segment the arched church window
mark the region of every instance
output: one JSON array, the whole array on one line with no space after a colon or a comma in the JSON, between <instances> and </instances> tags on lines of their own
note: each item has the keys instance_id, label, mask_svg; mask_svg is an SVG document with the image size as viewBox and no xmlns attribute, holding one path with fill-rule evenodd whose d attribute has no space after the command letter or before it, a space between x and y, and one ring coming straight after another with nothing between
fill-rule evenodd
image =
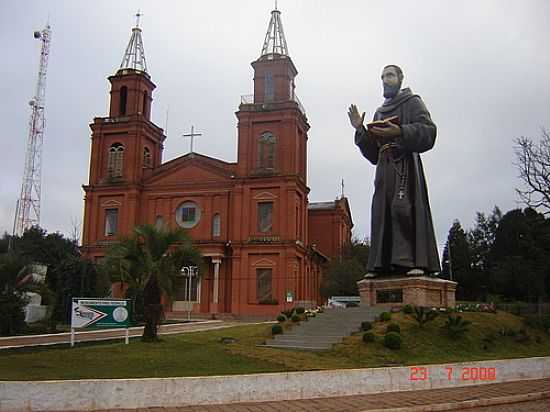
<instances>
[{"instance_id":1,"label":"arched church window","mask_svg":"<svg viewBox=\"0 0 550 412\"><path fill-rule=\"evenodd\" d=\"M108 162L107 169L109 177L122 177L124 154L124 146L120 143L115 143L109 148L108 158Z\"/></svg>"},{"instance_id":2,"label":"arched church window","mask_svg":"<svg viewBox=\"0 0 550 412\"><path fill-rule=\"evenodd\" d=\"M143 157L143 166L144 168L148 168L152 167L152 157L150 151L147 147L144 148Z\"/></svg>"},{"instance_id":3,"label":"arched church window","mask_svg":"<svg viewBox=\"0 0 550 412\"><path fill-rule=\"evenodd\" d=\"M128 90L126 86L122 86L120 90L120 95L119 110L119 114L122 116L126 114L127 98Z\"/></svg>"},{"instance_id":4,"label":"arched church window","mask_svg":"<svg viewBox=\"0 0 550 412\"><path fill-rule=\"evenodd\" d=\"M219 237L221 233L221 221L220 214L216 213L213 217L212 228L212 233L213 237Z\"/></svg>"},{"instance_id":5,"label":"arched church window","mask_svg":"<svg viewBox=\"0 0 550 412\"><path fill-rule=\"evenodd\" d=\"M265 169L274 169L275 165L276 138L271 132L265 132L260 136L258 144L258 167Z\"/></svg>"}]
</instances>

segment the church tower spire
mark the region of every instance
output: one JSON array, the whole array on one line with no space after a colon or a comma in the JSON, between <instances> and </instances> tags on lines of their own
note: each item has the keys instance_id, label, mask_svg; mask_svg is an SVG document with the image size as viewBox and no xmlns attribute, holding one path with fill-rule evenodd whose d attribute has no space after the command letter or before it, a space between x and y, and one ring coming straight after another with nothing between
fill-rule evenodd
<instances>
[{"instance_id":1,"label":"church tower spire","mask_svg":"<svg viewBox=\"0 0 550 412\"><path fill-rule=\"evenodd\" d=\"M139 10L136 14L136 26L132 30L132 34L124 55L119 69L132 69L147 73L147 68L141 32L141 28L139 26L139 20L142 15Z\"/></svg>"},{"instance_id":2,"label":"church tower spire","mask_svg":"<svg viewBox=\"0 0 550 412\"><path fill-rule=\"evenodd\" d=\"M278 10L276 4L274 9L271 13L271 18L268 27L261 53L261 58L268 59L272 59L276 56L288 56L288 50L281 19L281 12Z\"/></svg>"}]
</instances>

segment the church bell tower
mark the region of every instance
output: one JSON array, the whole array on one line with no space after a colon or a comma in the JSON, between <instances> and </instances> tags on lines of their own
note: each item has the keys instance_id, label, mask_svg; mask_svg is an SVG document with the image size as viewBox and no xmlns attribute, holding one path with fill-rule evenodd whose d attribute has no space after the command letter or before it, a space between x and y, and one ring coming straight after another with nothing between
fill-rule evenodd
<instances>
[{"instance_id":1,"label":"church bell tower","mask_svg":"<svg viewBox=\"0 0 550 412\"><path fill-rule=\"evenodd\" d=\"M156 86L151 80L147 68L139 21L140 15L138 11L136 24L133 28L130 39L119 68L114 75L108 78L111 85L109 111L108 117L96 117L90 127L92 132L89 183L82 188L86 191L83 236L83 245L88 255L97 257L103 255L102 245L121 234L128 234L138 222L140 210L140 201L143 179L150 175L162 162L163 143L166 137L163 131L151 121L152 94Z\"/></svg>"},{"instance_id":2,"label":"church bell tower","mask_svg":"<svg viewBox=\"0 0 550 412\"><path fill-rule=\"evenodd\" d=\"M276 9L271 12L271 18L259 58L251 63L254 70L254 95L243 96L237 113L239 133L238 154L238 172L240 176L292 175L297 177L307 184L306 164L307 160L307 133L309 126L304 109L295 92L295 78L298 72L289 54L281 20L281 12Z\"/></svg>"}]
</instances>

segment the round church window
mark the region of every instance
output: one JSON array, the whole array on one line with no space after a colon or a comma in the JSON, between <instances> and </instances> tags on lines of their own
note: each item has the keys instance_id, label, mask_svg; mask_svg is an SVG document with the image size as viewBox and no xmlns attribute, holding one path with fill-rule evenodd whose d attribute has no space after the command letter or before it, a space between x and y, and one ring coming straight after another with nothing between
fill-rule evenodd
<instances>
[{"instance_id":1,"label":"round church window","mask_svg":"<svg viewBox=\"0 0 550 412\"><path fill-rule=\"evenodd\" d=\"M179 206L176 210L176 220L179 226L187 229L195 227L198 223L200 219L201 213L200 209L196 203L191 201L186 201Z\"/></svg>"}]
</instances>

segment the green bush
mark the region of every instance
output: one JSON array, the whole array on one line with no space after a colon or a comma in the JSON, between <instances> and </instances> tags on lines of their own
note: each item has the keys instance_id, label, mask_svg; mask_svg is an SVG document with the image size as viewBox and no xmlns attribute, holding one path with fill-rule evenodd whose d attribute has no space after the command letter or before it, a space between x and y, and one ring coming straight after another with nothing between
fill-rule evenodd
<instances>
[{"instance_id":1,"label":"green bush","mask_svg":"<svg viewBox=\"0 0 550 412\"><path fill-rule=\"evenodd\" d=\"M414 310L412 306L413 305L408 304L404 306L403 307L403 312L406 314L412 314Z\"/></svg>"},{"instance_id":2,"label":"green bush","mask_svg":"<svg viewBox=\"0 0 550 412\"><path fill-rule=\"evenodd\" d=\"M401 345L401 335L395 332L388 332L384 337L384 346L390 349L400 349Z\"/></svg>"},{"instance_id":3,"label":"green bush","mask_svg":"<svg viewBox=\"0 0 550 412\"><path fill-rule=\"evenodd\" d=\"M273 325L271 331L273 336L274 335L281 334L283 333L283 329L281 325L277 324Z\"/></svg>"},{"instance_id":4,"label":"green bush","mask_svg":"<svg viewBox=\"0 0 550 412\"><path fill-rule=\"evenodd\" d=\"M376 341L375 340L375 336L373 332L369 331L368 331L363 334L363 342L367 343Z\"/></svg>"},{"instance_id":5,"label":"green bush","mask_svg":"<svg viewBox=\"0 0 550 412\"><path fill-rule=\"evenodd\" d=\"M382 312L379 316L379 320L383 322L391 320L391 313L389 312Z\"/></svg>"},{"instance_id":6,"label":"green bush","mask_svg":"<svg viewBox=\"0 0 550 412\"><path fill-rule=\"evenodd\" d=\"M305 312L305 308L303 307L296 307L295 309L295 313L301 315L299 314L303 314Z\"/></svg>"},{"instance_id":7,"label":"green bush","mask_svg":"<svg viewBox=\"0 0 550 412\"><path fill-rule=\"evenodd\" d=\"M27 302L25 297L17 291L10 290L5 292L0 291L0 336L7 336L14 335L22 331L26 325L24 321L25 317L24 307Z\"/></svg>"},{"instance_id":8,"label":"green bush","mask_svg":"<svg viewBox=\"0 0 550 412\"><path fill-rule=\"evenodd\" d=\"M283 314L288 319L290 319L294 313L294 309L291 309L283 311L280 313Z\"/></svg>"},{"instance_id":9,"label":"green bush","mask_svg":"<svg viewBox=\"0 0 550 412\"><path fill-rule=\"evenodd\" d=\"M465 320L463 320L461 316L453 316L449 315L447 321L443 327L452 338L458 338L462 336L469 330L469 326L472 322Z\"/></svg>"},{"instance_id":10,"label":"green bush","mask_svg":"<svg viewBox=\"0 0 550 412\"><path fill-rule=\"evenodd\" d=\"M277 321L280 322L284 322L288 319L287 318L285 315L281 314L277 316Z\"/></svg>"},{"instance_id":11,"label":"green bush","mask_svg":"<svg viewBox=\"0 0 550 412\"><path fill-rule=\"evenodd\" d=\"M430 308L422 307L415 306L414 309L413 313L411 315L418 323L421 328L424 324L428 322L432 321L438 316L438 312L437 311Z\"/></svg>"},{"instance_id":12,"label":"green bush","mask_svg":"<svg viewBox=\"0 0 550 412\"><path fill-rule=\"evenodd\" d=\"M372 323L369 321L363 321L361 324L361 330L364 331L368 331L372 329Z\"/></svg>"},{"instance_id":13,"label":"green bush","mask_svg":"<svg viewBox=\"0 0 550 412\"><path fill-rule=\"evenodd\" d=\"M398 324L394 323L390 323L386 328L386 333L389 333L394 332L399 334L400 332L400 327Z\"/></svg>"},{"instance_id":14,"label":"green bush","mask_svg":"<svg viewBox=\"0 0 550 412\"><path fill-rule=\"evenodd\" d=\"M292 314L291 321L296 323L300 321L301 319L299 315L295 314L293 316Z\"/></svg>"}]
</instances>

